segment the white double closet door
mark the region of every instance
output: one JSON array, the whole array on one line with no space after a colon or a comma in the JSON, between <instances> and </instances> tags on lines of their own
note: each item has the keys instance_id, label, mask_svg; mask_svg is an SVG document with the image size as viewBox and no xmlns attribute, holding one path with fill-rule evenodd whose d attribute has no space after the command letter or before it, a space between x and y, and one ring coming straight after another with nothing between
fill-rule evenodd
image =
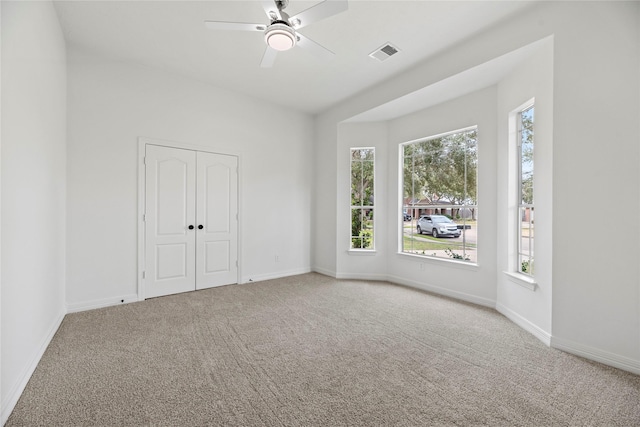
<instances>
[{"instance_id":1,"label":"white double closet door","mask_svg":"<svg viewBox=\"0 0 640 427\"><path fill-rule=\"evenodd\" d=\"M145 155L145 295L147 298L237 283L237 189L238 184L237 157L170 147L147 145Z\"/></svg>"}]
</instances>

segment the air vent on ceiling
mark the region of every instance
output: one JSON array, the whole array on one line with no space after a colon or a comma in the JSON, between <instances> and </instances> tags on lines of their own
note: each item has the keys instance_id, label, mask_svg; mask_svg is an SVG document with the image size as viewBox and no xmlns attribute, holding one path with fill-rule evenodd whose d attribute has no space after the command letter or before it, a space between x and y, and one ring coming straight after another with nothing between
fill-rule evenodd
<instances>
[{"instance_id":1,"label":"air vent on ceiling","mask_svg":"<svg viewBox=\"0 0 640 427\"><path fill-rule=\"evenodd\" d=\"M379 61L383 61L396 54L401 51L398 48L387 42L386 44L373 51L369 56Z\"/></svg>"}]
</instances>

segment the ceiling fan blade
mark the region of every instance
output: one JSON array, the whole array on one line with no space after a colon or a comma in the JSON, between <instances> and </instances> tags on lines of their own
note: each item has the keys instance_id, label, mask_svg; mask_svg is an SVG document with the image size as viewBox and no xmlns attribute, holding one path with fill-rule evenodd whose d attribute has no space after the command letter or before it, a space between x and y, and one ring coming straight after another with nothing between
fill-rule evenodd
<instances>
[{"instance_id":1,"label":"ceiling fan blade","mask_svg":"<svg viewBox=\"0 0 640 427\"><path fill-rule=\"evenodd\" d=\"M299 29L312 23L345 11L348 9L348 0L326 0L305 10L291 17L290 16L290 21L294 28Z\"/></svg>"},{"instance_id":2,"label":"ceiling fan blade","mask_svg":"<svg viewBox=\"0 0 640 427\"><path fill-rule=\"evenodd\" d=\"M267 27L263 24L247 23L212 21L204 21L207 28L215 30L226 30L249 31L264 31Z\"/></svg>"},{"instance_id":3,"label":"ceiling fan blade","mask_svg":"<svg viewBox=\"0 0 640 427\"><path fill-rule=\"evenodd\" d=\"M278 8L274 0L262 0L262 4L265 11L270 20L282 20L282 17Z\"/></svg>"},{"instance_id":4,"label":"ceiling fan blade","mask_svg":"<svg viewBox=\"0 0 640 427\"><path fill-rule=\"evenodd\" d=\"M299 33L297 33L298 39L297 45L305 49L318 58L322 60L327 60L332 58L336 55L333 52L320 45L314 41L306 37Z\"/></svg>"},{"instance_id":5,"label":"ceiling fan blade","mask_svg":"<svg viewBox=\"0 0 640 427\"><path fill-rule=\"evenodd\" d=\"M267 47L264 53L260 66L263 68L270 68L274 64L276 56L278 51L267 46Z\"/></svg>"}]
</instances>

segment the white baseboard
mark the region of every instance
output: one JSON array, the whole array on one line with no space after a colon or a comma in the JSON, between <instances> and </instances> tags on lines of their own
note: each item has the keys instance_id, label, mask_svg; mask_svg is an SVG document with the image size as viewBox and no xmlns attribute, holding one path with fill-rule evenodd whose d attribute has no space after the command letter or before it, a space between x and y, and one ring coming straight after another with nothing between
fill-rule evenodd
<instances>
[{"instance_id":1,"label":"white baseboard","mask_svg":"<svg viewBox=\"0 0 640 427\"><path fill-rule=\"evenodd\" d=\"M520 327L533 335L545 344L545 345L550 346L551 344L551 334L550 334L517 313L512 310L501 304L497 303L495 308L499 312Z\"/></svg>"},{"instance_id":2,"label":"white baseboard","mask_svg":"<svg viewBox=\"0 0 640 427\"><path fill-rule=\"evenodd\" d=\"M568 340L556 337L551 337L551 347L579 356L636 374L640 375L640 361L623 356L598 349Z\"/></svg>"},{"instance_id":3,"label":"white baseboard","mask_svg":"<svg viewBox=\"0 0 640 427\"><path fill-rule=\"evenodd\" d=\"M339 279L367 280L380 281L385 281L427 291L483 306L494 308L496 303L494 300L473 295L423 283L402 278L396 276L380 274L337 273L324 270L316 267L314 271L325 275Z\"/></svg>"},{"instance_id":4,"label":"white baseboard","mask_svg":"<svg viewBox=\"0 0 640 427\"><path fill-rule=\"evenodd\" d=\"M334 278L341 279L361 280L380 281L389 281L387 275L379 274L369 274L347 273L338 273Z\"/></svg>"},{"instance_id":5,"label":"white baseboard","mask_svg":"<svg viewBox=\"0 0 640 427\"><path fill-rule=\"evenodd\" d=\"M65 312L59 314L48 331L35 354L30 359L25 368L19 377L18 381L6 392L5 397L1 403L2 410L0 416L0 425L4 425L8 419L24 390L33 373L38 365L43 355L55 334L59 328L65 316Z\"/></svg>"},{"instance_id":6,"label":"white baseboard","mask_svg":"<svg viewBox=\"0 0 640 427\"><path fill-rule=\"evenodd\" d=\"M466 293L455 291L448 289L398 277L394 276L387 276L387 281L423 290L457 299L468 302L492 308L495 308L496 302L493 300Z\"/></svg>"},{"instance_id":7,"label":"white baseboard","mask_svg":"<svg viewBox=\"0 0 640 427\"><path fill-rule=\"evenodd\" d=\"M315 267L311 270L313 271L323 275L335 278L337 278L337 273L334 271L326 269L319 267Z\"/></svg>"},{"instance_id":8,"label":"white baseboard","mask_svg":"<svg viewBox=\"0 0 640 427\"><path fill-rule=\"evenodd\" d=\"M338 279L366 280L379 281L385 281L427 291L483 306L491 308L495 308L496 301L487 298L479 297L475 295L454 291L444 288L385 274L337 273L320 268L314 267L313 271L331 277Z\"/></svg>"},{"instance_id":9,"label":"white baseboard","mask_svg":"<svg viewBox=\"0 0 640 427\"><path fill-rule=\"evenodd\" d=\"M583 345L572 341L555 337L515 312L493 300L459 292L394 276L337 273L322 268L314 267L314 271L324 275L340 279L383 280L431 292L495 309L517 325L533 335L546 345L591 360L640 375L640 361Z\"/></svg>"},{"instance_id":10,"label":"white baseboard","mask_svg":"<svg viewBox=\"0 0 640 427\"><path fill-rule=\"evenodd\" d=\"M88 301L84 302L67 304L67 313L71 313L84 311L101 308L139 301L137 294L132 294L119 297L113 297L97 300Z\"/></svg>"},{"instance_id":11,"label":"white baseboard","mask_svg":"<svg viewBox=\"0 0 640 427\"><path fill-rule=\"evenodd\" d=\"M309 273L312 271L310 267L305 267L305 268L293 270L281 271L263 274L257 275L249 275L242 278L240 283L243 284L252 282L256 282L277 279L285 277L303 274Z\"/></svg>"}]
</instances>

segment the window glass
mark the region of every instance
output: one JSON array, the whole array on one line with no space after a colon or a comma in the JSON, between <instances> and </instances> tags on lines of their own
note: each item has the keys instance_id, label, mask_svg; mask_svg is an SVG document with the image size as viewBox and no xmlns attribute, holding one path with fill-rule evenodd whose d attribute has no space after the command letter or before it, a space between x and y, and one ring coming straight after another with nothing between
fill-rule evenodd
<instances>
[{"instance_id":1,"label":"window glass","mask_svg":"<svg viewBox=\"0 0 640 427\"><path fill-rule=\"evenodd\" d=\"M409 142L401 145L402 166L402 182L403 196L401 214L403 226L402 233L401 252L432 257L477 262L477 220L478 216L477 199L477 128L473 127L417 141Z\"/></svg>"},{"instance_id":2,"label":"window glass","mask_svg":"<svg viewBox=\"0 0 640 427\"><path fill-rule=\"evenodd\" d=\"M375 153L373 148L351 148L351 239L350 248L360 250L374 250L374 167Z\"/></svg>"},{"instance_id":3,"label":"window glass","mask_svg":"<svg viewBox=\"0 0 640 427\"><path fill-rule=\"evenodd\" d=\"M533 276L534 272L534 215L535 211L534 196L534 106L530 105L518 113L518 134L517 139L518 151L518 214L517 223L518 250L516 266L517 272Z\"/></svg>"}]
</instances>

